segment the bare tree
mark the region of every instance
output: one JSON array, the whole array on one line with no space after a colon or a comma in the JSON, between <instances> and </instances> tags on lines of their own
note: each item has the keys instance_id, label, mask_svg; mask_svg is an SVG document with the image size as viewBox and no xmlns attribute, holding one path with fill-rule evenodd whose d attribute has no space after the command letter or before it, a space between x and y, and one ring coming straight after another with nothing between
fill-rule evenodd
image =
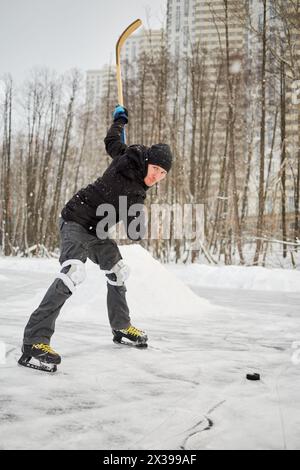
<instances>
[{"instance_id":1,"label":"bare tree","mask_svg":"<svg viewBox=\"0 0 300 470\"><path fill-rule=\"evenodd\" d=\"M257 238L256 249L254 259L254 264L258 264L262 244L261 239L263 231L264 217L264 196L265 174L265 144L266 122L266 68L267 46L267 0L262 0L263 4L263 13L262 36L262 57L261 80L261 113L260 136L260 159L259 182L258 207L257 234Z\"/></svg>"},{"instance_id":2,"label":"bare tree","mask_svg":"<svg viewBox=\"0 0 300 470\"><path fill-rule=\"evenodd\" d=\"M6 76L4 79L4 93L3 116L3 136L1 177L1 204L3 213L1 219L2 245L5 256L11 254L12 250L11 240L12 232L13 213L12 196L12 118L12 108L13 84L11 76Z\"/></svg>"},{"instance_id":3,"label":"bare tree","mask_svg":"<svg viewBox=\"0 0 300 470\"><path fill-rule=\"evenodd\" d=\"M74 70L72 73L71 80L69 101L67 107L66 115L63 128L63 135L59 154L58 155L56 181L54 188L52 202L49 219L50 232L54 235L57 218L59 213L59 205L61 201L62 188L64 177L64 172L70 147L71 137L71 132L74 120L74 107L76 95L78 91L80 77L78 71ZM54 237L51 238L50 248L54 248Z\"/></svg>"}]
</instances>

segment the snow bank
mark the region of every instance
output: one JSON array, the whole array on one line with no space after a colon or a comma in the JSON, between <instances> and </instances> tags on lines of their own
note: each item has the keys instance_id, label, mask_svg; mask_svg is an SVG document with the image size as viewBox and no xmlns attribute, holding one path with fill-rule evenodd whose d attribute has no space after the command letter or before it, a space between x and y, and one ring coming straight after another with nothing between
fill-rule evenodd
<instances>
[{"instance_id":1,"label":"snow bank","mask_svg":"<svg viewBox=\"0 0 300 470\"><path fill-rule=\"evenodd\" d=\"M58 268L58 260L53 258L49 259L45 258L35 258L13 257L8 257L0 256L0 269L3 270L13 271L20 272L30 272L37 273L35 272L46 273L53 273L57 272Z\"/></svg>"},{"instance_id":2,"label":"snow bank","mask_svg":"<svg viewBox=\"0 0 300 470\"><path fill-rule=\"evenodd\" d=\"M211 266L196 264L191 265L168 265L168 270L174 274L185 283L189 285L206 287L225 288L254 290L267 291L300 292L300 271L277 269L269 269L261 267L222 266Z\"/></svg>"}]
</instances>

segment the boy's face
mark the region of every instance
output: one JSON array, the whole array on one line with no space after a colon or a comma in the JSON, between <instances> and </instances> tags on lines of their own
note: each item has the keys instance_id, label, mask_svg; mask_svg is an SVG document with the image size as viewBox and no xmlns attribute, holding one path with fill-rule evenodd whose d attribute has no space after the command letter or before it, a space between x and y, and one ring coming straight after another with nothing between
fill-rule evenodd
<instances>
[{"instance_id":1,"label":"boy's face","mask_svg":"<svg viewBox=\"0 0 300 470\"><path fill-rule=\"evenodd\" d=\"M161 181L166 177L167 173L167 171L157 165L148 164L148 170L147 175L144 179L145 184L149 187L150 187L157 183Z\"/></svg>"}]
</instances>

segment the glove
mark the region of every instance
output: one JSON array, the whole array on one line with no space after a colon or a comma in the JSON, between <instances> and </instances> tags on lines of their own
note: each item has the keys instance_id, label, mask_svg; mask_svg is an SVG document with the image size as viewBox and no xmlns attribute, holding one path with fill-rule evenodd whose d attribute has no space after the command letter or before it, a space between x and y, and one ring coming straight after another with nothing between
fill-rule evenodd
<instances>
[{"instance_id":1,"label":"glove","mask_svg":"<svg viewBox=\"0 0 300 470\"><path fill-rule=\"evenodd\" d=\"M113 113L113 117L114 121L115 121L121 118L124 120L125 124L129 123L128 122L128 112L126 108L120 105L117 105Z\"/></svg>"}]
</instances>

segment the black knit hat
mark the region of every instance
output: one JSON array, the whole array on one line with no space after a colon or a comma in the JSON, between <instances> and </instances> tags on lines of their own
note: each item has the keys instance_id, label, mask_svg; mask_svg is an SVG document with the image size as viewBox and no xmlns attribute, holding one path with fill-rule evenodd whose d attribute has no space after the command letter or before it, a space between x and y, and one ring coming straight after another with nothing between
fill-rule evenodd
<instances>
[{"instance_id":1,"label":"black knit hat","mask_svg":"<svg viewBox=\"0 0 300 470\"><path fill-rule=\"evenodd\" d=\"M148 151L148 163L152 164L153 165L157 165L161 167L168 172L170 171L172 164L172 160L173 158L170 147L166 144L163 144L159 143L161 144L156 144L150 147Z\"/></svg>"}]
</instances>

